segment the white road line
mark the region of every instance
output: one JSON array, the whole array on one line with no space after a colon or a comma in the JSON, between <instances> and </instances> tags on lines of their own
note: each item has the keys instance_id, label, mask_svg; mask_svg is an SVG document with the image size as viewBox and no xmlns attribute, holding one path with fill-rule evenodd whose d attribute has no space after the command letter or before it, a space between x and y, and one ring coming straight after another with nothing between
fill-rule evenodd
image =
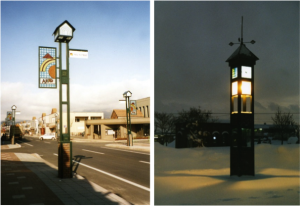
<instances>
[{"instance_id":1,"label":"white road line","mask_svg":"<svg viewBox=\"0 0 300 206\"><path fill-rule=\"evenodd\" d=\"M30 146L34 146L32 145L27 143L23 143Z\"/></svg>"},{"instance_id":2,"label":"white road line","mask_svg":"<svg viewBox=\"0 0 300 206\"><path fill-rule=\"evenodd\" d=\"M100 154L104 154L104 153L92 151L90 150L82 149L82 150L94 153Z\"/></svg>"},{"instance_id":3,"label":"white road line","mask_svg":"<svg viewBox=\"0 0 300 206\"><path fill-rule=\"evenodd\" d=\"M54 153L52 154L58 156L58 154Z\"/></svg>"},{"instance_id":4,"label":"white road line","mask_svg":"<svg viewBox=\"0 0 300 206\"><path fill-rule=\"evenodd\" d=\"M143 163L150 164L150 162L140 161L139 162Z\"/></svg>"},{"instance_id":5,"label":"white road line","mask_svg":"<svg viewBox=\"0 0 300 206\"><path fill-rule=\"evenodd\" d=\"M122 181L132 185L140 188L150 192L150 188L145 187L141 185L135 183L125 179L109 173L98 169L82 163L78 162L73 160L73 162L75 162L81 165L94 170L107 175Z\"/></svg>"},{"instance_id":6,"label":"white road line","mask_svg":"<svg viewBox=\"0 0 300 206\"><path fill-rule=\"evenodd\" d=\"M110 148L106 147L101 147L107 149L108 149L121 151L135 153L147 155L151 155L150 154L138 152L125 150L117 149Z\"/></svg>"}]
</instances>

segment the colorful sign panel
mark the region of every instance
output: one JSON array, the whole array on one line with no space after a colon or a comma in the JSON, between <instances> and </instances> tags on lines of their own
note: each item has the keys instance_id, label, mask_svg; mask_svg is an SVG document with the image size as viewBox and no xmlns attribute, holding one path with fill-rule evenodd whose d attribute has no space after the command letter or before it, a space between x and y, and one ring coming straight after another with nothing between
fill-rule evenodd
<instances>
[{"instance_id":1,"label":"colorful sign panel","mask_svg":"<svg viewBox=\"0 0 300 206\"><path fill-rule=\"evenodd\" d=\"M88 50L80 50L70 49L69 52L69 56L72 58L86 58L87 60L88 56Z\"/></svg>"},{"instance_id":2,"label":"colorful sign panel","mask_svg":"<svg viewBox=\"0 0 300 206\"><path fill-rule=\"evenodd\" d=\"M130 111L131 113L129 114L133 115L137 115L137 107L136 100L130 100Z\"/></svg>"},{"instance_id":3,"label":"colorful sign panel","mask_svg":"<svg viewBox=\"0 0 300 206\"><path fill-rule=\"evenodd\" d=\"M57 69L56 68L56 48L54 47L39 47L39 88L57 88L56 73Z\"/></svg>"},{"instance_id":4,"label":"colorful sign panel","mask_svg":"<svg viewBox=\"0 0 300 206\"><path fill-rule=\"evenodd\" d=\"M12 121L12 111L7 111L7 121Z\"/></svg>"},{"instance_id":5,"label":"colorful sign panel","mask_svg":"<svg viewBox=\"0 0 300 206\"><path fill-rule=\"evenodd\" d=\"M237 68L232 68L232 79L237 78L238 72Z\"/></svg>"}]
</instances>

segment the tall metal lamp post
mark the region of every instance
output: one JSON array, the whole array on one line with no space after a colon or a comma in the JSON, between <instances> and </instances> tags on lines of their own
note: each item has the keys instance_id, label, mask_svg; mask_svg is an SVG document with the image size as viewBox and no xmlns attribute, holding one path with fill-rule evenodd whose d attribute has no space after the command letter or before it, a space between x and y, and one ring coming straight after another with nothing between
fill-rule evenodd
<instances>
[{"instance_id":1,"label":"tall metal lamp post","mask_svg":"<svg viewBox=\"0 0 300 206\"><path fill-rule=\"evenodd\" d=\"M240 176L245 175L255 175L254 148L254 66L258 59L245 45L245 43L250 43L255 44L254 39L250 42L243 42L243 16L242 21L241 38L239 38L240 45L230 57L225 61L229 63L230 71L230 113L231 133L230 156L230 175L236 175ZM230 46L236 43L230 42Z\"/></svg>"},{"instance_id":2,"label":"tall metal lamp post","mask_svg":"<svg viewBox=\"0 0 300 206\"><path fill-rule=\"evenodd\" d=\"M12 110L12 119L13 123L11 129L12 127L12 135L11 144L14 144L15 140L14 142L15 139L14 138L15 122L15 113L17 108L14 104L11 108Z\"/></svg>"},{"instance_id":3,"label":"tall metal lamp post","mask_svg":"<svg viewBox=\"0 0 300 206\"><path fill-rule=\"evenodd\" d=\"M123 93L123 97L125 98L126 104L126 118L127 134L127 146L133 146L133 143L131 131L131 122L130 109L130 105L129 100L132 95L132 94L129 90Z\"/></svg>"},{"instance_id":4,"label":"tall metal lamp post","mask_svg":"<svg viewBox=\"0 0 300 206\"><path fill-rule=\"evenodd\" d=\"M72 178L72 143L70 140L70 100L69 77L69 43L72 39L75 28L66 20L57 27L53 33L54 37L54 41L59 43L59 76L60 80L59 87L59 98L60 118L59 125L60 131L58 147L58 176L61 178ZM64 70L62 67L62 43L66 43L66 67ZM65 127L62 126L65 121L66 123ZM66 112L66 116L62 115ZM66 120L62 118L66 118Z\"/></svg>"}]
</instances>

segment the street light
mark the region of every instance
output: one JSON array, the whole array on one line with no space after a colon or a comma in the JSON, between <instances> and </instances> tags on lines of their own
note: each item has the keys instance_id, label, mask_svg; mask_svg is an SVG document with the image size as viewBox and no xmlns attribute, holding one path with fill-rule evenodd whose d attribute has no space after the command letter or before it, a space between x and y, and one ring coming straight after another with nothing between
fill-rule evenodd
<instances>
[{"instance_id":1,"label":"street light","mask_svg":"<svg viewBox=\"0 0 300 206\"><path fill-rule=\"evenodd\" d=\"M12 118L13 122L12 131L12 135L11 144L14 144L14 137L15 123L15 112L17 108L14 104L11 108L12 110Z\"/></svg>"},{"instance_id":2,"label":"street light","mask_svg":"<svg viewBox=\"0 0 300 206\"><path fill-rule=\"evenodd\" d=\"M57 42L69 43L72 39L73 37L73 33L75 30L75 28L66 20L58 26L55 30L53 34L54 36L54 41Z\"/></svg>"},{"instance_id":3,"label":"street light","mask_svg":"<svg viewBox=\"0 0 300 206\"><path fill-rule=\"evenodd\" d=\"M58 155L58 176L61 178L72 178L72 143L70 140L70 98L69 75L69 43L72 39L75 28L66 20L60 24L55 30L53 34L54 36L54 41L59 43L59 87L59 113L60 117L59 124L59 128L60 132L59 132ZM62 43L66 43L66 69L62 69ZM63 123L65 122L63 118L63 112L66 111L66 126L67 130L63 130Z\"/></svg>"},{"instance_id":4,"label":"street light","mask_svg":"<svg viewBox=\"0 0 300 206\"><path fill-rule=\"evenodd\" d=\"M229 65L230 69L230 115L231 133L230 156L230 175L255 175L254 154L254 66L258 58L243 44L249 42L243 42L243 17L242 20L242 24L240 45L226 61ZM254 40L248 43L255 44ZM234 45L231 41L230 46Z\"/></svg>"},{"instance_id":5,"label":"street light","mask_svg":"<svg viewBox=\"0 0 300 206\"><path fill-rule=\"evenodd\" d=\"M123 97L125 98L126 104L126 118L127 134L127 146L133 146L131 130L131 124L130 111L129 100L132 95L132 94L129 90L123 93ZM128 127L129 125L129 129Z\"/></svg>"}]
</instances>

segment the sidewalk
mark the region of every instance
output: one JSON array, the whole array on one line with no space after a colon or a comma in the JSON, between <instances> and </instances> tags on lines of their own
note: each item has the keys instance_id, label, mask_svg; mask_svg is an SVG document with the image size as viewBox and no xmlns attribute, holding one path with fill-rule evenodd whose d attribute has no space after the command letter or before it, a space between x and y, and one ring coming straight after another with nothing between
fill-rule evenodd
<instances>
[{"instance_id":1,"label":"sidewalk","mask_svg":"<svg viewBox=\"0 0 300 206\"><path fill-rule=\"evenodd\" d=\"M77 175L69 179L61 179L57 177L57 167L45 161L37 154L17 153L10 153L14 150L5 150L4 147L8 145L1 145L1 204L6 205L15 205L34 204L43 205L47 204L56 205L72 205L76 204L91 205L129 205L130 203L118 196L108 191L92 182L85 179L81 176Z\"/></svg>"},{"instance_id":2,"label":"sidewalk","mask_svg":"<svg viewBox=\"0 0 300 206\"><path fill-rule=\"evenodd\" d=\"M71 137L71 141L74 142L84 142L103 143L108 143L104 146L111 147L120 149L124 149L133 151L150 152L150 143L149 139L134 139L133 144L133 146L127 146L127 140L119 140L115 141L111 140L112 141L107 140L95 139L86 139L82 137L76 136L75 137Z\"/></svg>"},{"instance_id":3,"label":"sidewalk","mask_svg":"<svg viewBox=\"0 0 300 206\"><path fill-rule=\"evenodd\" d=\"M56 166L42 159L38 154L18 153L13 153L13 149L20 148L20 144L11 145L8 141L3 145L1 145L1 204L4 205L36 204L41 205L49 204L54 205L72 205L76 204L91 205L129 205L130 203L118 196L110 192L98 185L85 179L79 175L75 175L73 178L67 179L61 179L57 177L58 170ZM137 151L150 152L150 145L148 140L138 140L134 142L133 146L128 147L125 141L89 140L75 137L70 141L79 142L107 143L106 146L120 149Z\"/></svg>"}]
</instances>

